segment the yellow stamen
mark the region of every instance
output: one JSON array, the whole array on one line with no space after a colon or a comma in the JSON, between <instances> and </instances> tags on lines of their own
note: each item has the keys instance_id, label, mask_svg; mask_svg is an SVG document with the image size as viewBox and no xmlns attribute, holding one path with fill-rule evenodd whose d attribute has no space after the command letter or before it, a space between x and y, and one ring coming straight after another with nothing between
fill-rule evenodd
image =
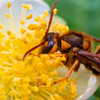
<instances>
[{"instance_id":1,"label":"yellow stamen","mask_svg":"<svg viewBox=\"0 0 100 100\"><path fill-rule=\"evenodd\" d=\"M26 29L22 28L21 27L20 33L23 34L26 32Z\"/></svg>"},{"instance_id":2,"label":"yellow stamen","mask_svg":"<svg viewBox=\"0 0 100 100\"><path fill-rule=\"evenodd\" d=\"M20 22L21 25L24 25L25 23L22 19Z\"/></svg>"},{"instance_id":3,"label":"yellow stamen","mask_svg":"<svg viewBox=\"0 0 100 100\"><path fill-rule=\"evenodd\" d=\"M57 10L56 8L53 10L53 14L57 15L55 14L57 14Z\"/></svg>"},{"instance_id":4,"label":"yellow stamen","mask_svg":"<svg viewBox=\"0 0 100 100\"><path fill-rule=\"evenodd\" d=\"M4 26L0 25L0 29L3 29L3 27Z\"/></svg>"},{"instance_id":5,"label":"yellow stamen","mask_svg":"<svg viewBox=\"0 0 100 100\"><path fill-rule=\"evenodd\" d=\"M27 28L27 29L32 30L37 29L37 24L33 24L31 23Z\"/></svg>"},{"instance_id":6,"label":"yellow stamen","mask_svg":"<svg viewBox=\"0 0 100 100\"><path fill-rule=\"evenodd\" d=\"M31 14L27 16L26 19L27 20L32 18L33 14Z\"/></svg>"},{"instance_id":7,"label":"yellow stamen","mask_svg":"<svg viewBox=\"0 0 100 100\"><path fill-rule=\"evenodd\" d=\"M11 15L7 14L4 15L8 18L11 18Z\"/></svg>"},{"instance_id":8,"label":"yellow stamen","mask_svg":"<svg viewBox=\"0 0 100 100\"><path fill-rule=\"evenodd\" d=\"M57 75L57 71L56 70L52 72L51 73L52 76L56 76Z\"/></svg>"},{"instance_id":9,"label":"yellow stamen","mask_svg":"<svg viewBox=\"0 0 100 100\"><path fill-rule=\"evenodd\" d=\"M40 16L37 16L34 20L34 21L39 22L40 18Z\"/></svg>"},{"instance_id":10,"label":"yellow stamen","mask_svg":"<svg viewBox=\"0 0 100 100\"><path fill-rule=\"evenodd\" d=\"M7 33L10 37L11 34L11 31L7 31Z\"/></svg>"},{"instance_id":11,"label":"yellow stamen","mask_svg":"<svg viewBox=\"0 0 100 100\"><path fill-rule=\"evenodd\" d=\"M26 4L22 4L22 7L25 8L26 6Z\"/></svg>"},{"instance_id":12,"label":"yellow stamen","mask_svg":"<svg viewBox=\"0 0 100 100\"><path fill-rule=\"evenodd\" d=\"M8 2L7 5L8 9L9 8L11 7L11 3Z\"/></svg>"},{"instance_id":13,"label":"yellow stamen","mask_svg":"<svg viewBox=\"0 0 100 100\"><path fill-rule=\"evenodd\" d=\"M10 39L15 39L16 38L16 34L14 33L13 32L10 36Z\"/></svg>"},{"instance_id":14,"label":"yellow stamen","mask_svg":"<svg viewBox=\"0 0 100 100\"><path fill-rule=\"evenodd\" d=\"M36 86L33 86L32 89L34 92L38 92L39 90L40 89Z\"/></svg>"},{"instance_id":15,"label":"yellow stamen","mask_svg":"<svg viewBox=\"0 0 100 100\"><path fill-rule=\"evenodd\" d=\"M5 36L1 31L0 34L0 38L5 37Z\"/></svg>"},{"instance_id":16,"label":"yellow stamen","mask_svg":"<svg viewBox=\"0 0 100 100\"><path fill-rule=\"evenodd\" d=\"M46 18L48 15L48 11L45 11L43 15L43 18Z\"/></svg>"}]
</instances>

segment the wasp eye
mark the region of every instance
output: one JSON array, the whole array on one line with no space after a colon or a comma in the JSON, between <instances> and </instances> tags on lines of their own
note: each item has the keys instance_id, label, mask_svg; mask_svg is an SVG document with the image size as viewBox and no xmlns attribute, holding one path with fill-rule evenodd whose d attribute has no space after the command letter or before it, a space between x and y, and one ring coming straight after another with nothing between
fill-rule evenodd
<instances>
[{"instance_id":1,"label":"wasp eye","mask_svg":"<svg viewBox=\"0 0 100 100\"><path fill-rule=\"evenodd\" d=\"M55 52L57 49L57 40L58 42L57 37L56 35L58 35L52 32L51 32L47 34L45 38L45 43L44 44L41 48L41 53L43 54L44 53L48 53Z\"/></svg>"},{"instance_id":2,"label":"wasp eye","mask_svg":"<svg viewBox=\"0 0 100 100\"><path fill-rule=\"evenodd\" d=\"M41 53L49 53L53 47L55 43L54 41L46 41L42 47L41 48Z\"/></svg>"},{"instance_id":3,"label":"wasp eye","mask_svg":"<svg viewBox=\"0 0 100 100\"><path fill-rule=\"evenodd\" d=\"M51 40L48 44L48 47L55 45L54 44L53 40L52 42Z\"/></svg>"}]
</instances>

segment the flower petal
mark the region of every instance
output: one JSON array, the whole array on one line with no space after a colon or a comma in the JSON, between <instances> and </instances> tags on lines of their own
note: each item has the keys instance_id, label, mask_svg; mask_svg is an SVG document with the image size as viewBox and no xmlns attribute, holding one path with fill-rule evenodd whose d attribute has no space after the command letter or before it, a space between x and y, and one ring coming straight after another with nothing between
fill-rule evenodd
<instances>
[{"instance_id":1,"label":"flower petal","mask_svg":"<svg viewBox=\"0 0 100 100\"><path fill-rule=\"evenodd\" d=\"M100 77L99 77L95 75L91 75L91 76L88 83L89 83L87 88L84 94L80 96L77 100L86 100L87 99L95 92L99 85L100 81Z\"/></svg>"},{"instance_id":2,"label":"flower petal","mask_svg":"<svg viewBox=\"0 0 100 100\"><path fill-rule=\"evenodd\" d=\"M33 18L29 21L32 23L34 23L34 18L38 16L39 15L43 15L43 14L45 10L49 11L50 8L49 7L46 3L41 0L36 1L38 0L5 0L7 1L4 0L0 2L1 6L0 4L0 13L1 11L0 16L0 23L3 23L7 29L10 29L9 21L8 18L6 18L5 14L10 14L10 10L7 8L7 4L4 4L8 2L9 2L13 5L11 6L14 19L16 26L16 30L18 30L18 28L20 21L19 23L21 12L22 7L21 6L23 3L28 4L32 4L33 8L32 10L28 10L26 13L26 17L27 16L32 13L33 14Z\"/></svg>"}]
</instances>

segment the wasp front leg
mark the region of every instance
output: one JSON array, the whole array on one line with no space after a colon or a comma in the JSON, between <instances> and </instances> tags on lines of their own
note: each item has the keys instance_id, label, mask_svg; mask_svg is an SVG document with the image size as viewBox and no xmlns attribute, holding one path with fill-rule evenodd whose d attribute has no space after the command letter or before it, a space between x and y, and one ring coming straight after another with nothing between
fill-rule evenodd
<instances>
[{"instance_id":1,"label":"wasp front leg","mask_svg":"<svg viewBox=\"0 0 100 100\"><path fill-rule=\"evenodd\" d=\"M48 55L51 59L53 54L54 55L57 57L63 57L63 55L66 59L67 61L67 55L65 54L57 53L45 54L38 54L36 55L32 53L29 54L35 56L40 57L42 55Z\"/></svg>"}]
</instances>

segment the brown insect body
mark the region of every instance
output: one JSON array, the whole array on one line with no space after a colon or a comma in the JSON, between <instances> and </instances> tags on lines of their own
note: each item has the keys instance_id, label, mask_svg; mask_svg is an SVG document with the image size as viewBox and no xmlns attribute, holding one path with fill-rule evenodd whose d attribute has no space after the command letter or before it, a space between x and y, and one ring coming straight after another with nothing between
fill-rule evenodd
<instances>
[{"instance_id":1,"label":"brown insect body","mask_svg":"<svg viewBox=\"0 0 100 100\"><path fill-rule=\"evenodd\" d=\"M87 39L79 32L74 31L70 31L70 32L60 37L60 45L60 49L61 53L66 53L67 57L67 62L66 66L71 67L73 64L75 60L76 59L80 60L78 61L86 65L88 65L86 63L86 59L84 62L82 58L81 60L81 57L77 57L77 55L73 52L73 48L75 47L81 50L84 50L84 48L85 44L84 44L87 40L87 45L88 43L87 47L85 47L85 51L87 51L91 52L92 47L91 49L92 44L91 46L92 42L91 44L92 41ZM64 48L66 47L62 47L63 43L64 42L61 42L62 41L66 41L67 45L69 44L70 45L69 48L65 49ZM75 71L77 71L79 66L80 66L80 63L79 63L75 69Z\"/></svg>"},{"instance_id":2,"label":"brown insect body","mask_svg":"<svg viewBox=\"0 0 100 100\"><path fill-rule=\"evenodd\" d=\"M60 37L59 36L60 33L55 33L51 32L49 33L45 36L45 40L43 41L45 41L41 48L41 54L49 53L53 53L57 51L58 49L62 54L66 54L67 55L67 59L66 66L70 68L73 64L76 58L77 60L78 58L79 62L78 66L73 70L77 71L79 66L80 66L80 63L83 63L86 67L87 68L93 71L94 74L99 75L100 69L99 67L100 65L96 64L95 60L94 62L92 61L91 63L91 61L88 57L88 59L79 55L77 55L73 52L73 48L75 48L75 47L79 49L77 50L85 50L83 51L86 53L90 52L91 54L92 52L92 39L87 38L89 37L86 38L83 34L84 33L73 31L71 31L65 34ZM96 67L94 68L92 68L93 65L98 67L98 72ZM85 52L85 51L89 51L87 52Z\"/></svg>"}]
</instances>

